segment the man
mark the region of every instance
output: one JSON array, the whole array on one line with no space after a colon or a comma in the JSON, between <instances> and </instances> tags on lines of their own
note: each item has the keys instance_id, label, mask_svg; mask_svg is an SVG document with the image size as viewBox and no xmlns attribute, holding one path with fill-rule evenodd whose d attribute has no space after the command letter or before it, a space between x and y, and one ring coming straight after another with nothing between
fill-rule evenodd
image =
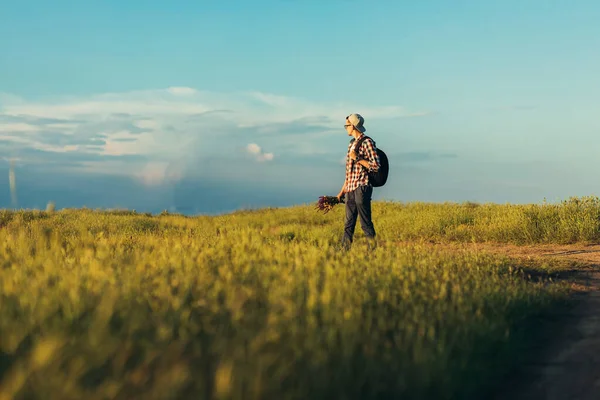
<instances>
[{"instance_id":1,"label":"man","mask_svg":"<svg viewBox=\"0 0 600 400\"><path fill-rule=\"evenodd\" d=\"M344 184L338 195L338 199L345 195L345 206L346 212L344 234L342 243L345 248L349 248L352 242L358 215L360 218L361 226L370 244L374 240L376 235L371 216L371 203L373 187L369 182L368 171L376 172L380 167L380 161L376 151L375 143L369 138L365 139L359 149L353 148L364 135L365 130L363 117L359 114L354 113L346 117L345 129L352 138L349 144L346 160L346 171Z\"/></svg>"}]
</instances>

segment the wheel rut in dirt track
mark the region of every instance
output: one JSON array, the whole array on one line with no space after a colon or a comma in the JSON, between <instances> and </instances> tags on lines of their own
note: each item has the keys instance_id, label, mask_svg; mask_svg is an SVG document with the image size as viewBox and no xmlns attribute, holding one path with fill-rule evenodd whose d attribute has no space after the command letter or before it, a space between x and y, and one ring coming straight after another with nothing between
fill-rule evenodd
<instances>
[{"instance_id":1,"label":"wheel rut in dirt track","mask_svg":"<svg viewBox=\"0 0 600 400\"><path fill-rule=\"evenodd\" d=\"M505 384L507 389L497 395L496 400L600 400L600 245L548 245L520 246L496 244L468 244L460 247L475 249L491 253L496 253L523 260L541 260L550 258L577 262L577 267L566 273L572 282L580 301L564 315L559 315L559 321L546 336L550 338L541 345L543 350L538 352L539 356L534 361L523 364L518 377L513 377Z\"/></svg>"}]
</instances>

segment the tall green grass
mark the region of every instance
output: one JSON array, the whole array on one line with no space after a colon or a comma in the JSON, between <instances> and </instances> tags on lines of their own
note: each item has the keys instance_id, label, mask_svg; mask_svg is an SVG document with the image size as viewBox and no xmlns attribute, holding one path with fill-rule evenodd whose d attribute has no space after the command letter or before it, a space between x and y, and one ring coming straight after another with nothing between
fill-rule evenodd
<instances>
[{"instance_id":1,"label":"tall green grass","mask_svg":"<svg viewBox=\"0 0 600 400\"><path fill-rule=\"evenodd\" d=\"M524 243L584 241L596 239L598 203L594 200L570 200L560 205L529 206L446 204L374 204L374 216L379 235L379 246L371 253L359 239L348 253L338 249L343 219L341 206L323 217L309 205L295 208L238 212L217 217L150 216L127 212L99 212L88 210L66 210L58 212L0 212L0 398L121 399L362 398L484 398L499 377L513 367L538 333L527 322L566 303L569 294L566 285L547 281L529 282L511 260L470 252L445 252L428 246L398 244L403 239L494 240Z\"/></svg>"},{"instance_id":2,"label":"tall green grass","mask_svg":"<svg viewBox=\"0 0 600 400\"><path fill-rule=\"evenodd\" d=\"M373 206L373 217L379 237L385 240L442 240L474 242L490 241L516 244L596 242L600 240L600 197L589 196L579 198L575 197L556 203L530 204L518 205L512 204L442 203L421 203L375 202ZM288 208L242 211L215 217L185 217L164 212L159 217L170 218L179 217L178 226L196 225L200 222L214 230L216 226L225 224L229 227L250 226L263 232L288 230L287 236L291 239L305 237L308 231L315 239L336 241L341 234L340 224L343 220L344 205L338 205L327 216L315 212L313 204ZM53 215L51 226L74 217L80 220L83 214L95 230L100 220L91 217L98 214L92 210L78 210L73 214L69 209L55 214L39 211L18 211L0 210L0 227L8 225L13 219L25 222L37 219L46 219ZM131 231L158 229L156 219L149 218L152 214L141 214L123 209L122 211L105 211L100 214L136 218L126 220L127 229ZM160 230L169 231L170 224L162 222ZM116 224L101 229L121 229ZM357 236L362 236L358 225ZM144 224L155 226L144 228Z\"/></svg>"},{"instance_id":3,"label":"tall green grass","mask_svg":"<svg viewBox=\"0 0 600 400\"><path fill-rule=\"evenodd\" d=\"M600 199L595 197L565 199L559 203L528 204L522 205L507 204L447 203L443 204L413 203L404 204L388 203L375 205L375 219L379 221L378 227L381 235L391 240L421 239L444 240L470 242L482 242L489 241L520 244L550 243L563 244L581 242L595 242L600 240Z\"/></svg>"}]
</instances>

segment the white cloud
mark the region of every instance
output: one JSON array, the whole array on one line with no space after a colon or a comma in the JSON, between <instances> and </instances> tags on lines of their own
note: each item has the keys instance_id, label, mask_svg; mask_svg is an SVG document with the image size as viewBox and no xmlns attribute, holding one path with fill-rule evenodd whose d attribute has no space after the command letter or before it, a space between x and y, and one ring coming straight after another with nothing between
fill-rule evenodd
<instances>
[{"instance_id":1,"label":"white cloud","mask_svg":"<svg viewBox=\"0 0 600 400\"><path fill-rule=\"evenodd\" d=\"M247 147L247 152L255 156L255 159L262 162L263 161L269 161L273 160L275 154L271 153L264 153L261 147L255 143L250 143Z\"/></svg>"},{"instance_id":2,"label":"white cloud","mask_svg":"<svg viewBox=\"0 0 600 400\"><path fill-rule=\"evenodd\" d=\"M70 152L75 152L80 150L81 146L75 145L56 146L44 144L39 144L37 143L33 145L33 149L41 150L45 152L63 153Z\"/></svg>"},{"instance_id":3,"label":"white cloud","mask_svg":"<svg viewBox=\"0 0 600 400\"><path fill-rule=\"evenodd\" d=\"M301 99L259 92L228 94L201 91L186 87L170 87L163 90L151 90L120 93L106 93L83 97L65 97L42 101L32 101L8 95L0 95L0 147L0 153L10 147L11 157L20 157L25 163L44 162L44 152L54 153L52 160L58 164L56 153L82 156L75 161L86 171L126 174L140 179L147 184L157 184L180 179L188 172L207 175L219 173L217 165L226 166L234 162L241 163L239 148L250 154L255 161L272 161L276 154L284 160L291 156L319 155L328 156L321 141L335 132L345 136L341 126L346 115L352 112L360 112L368 122L373 119L407 117L424 114L397 106L374 107L363 104L314 102ZM259 141L261 137L269 137L269 152L264 152L262 148L251 140ZM38 153L27 153L34 148Z\"/></svg>"},{"instance_id":4,"label":"white cloud","mask_svg":"<svg viewBox=\"0 0 600 400\"><path fill-rule=\"evenodd\" d=\"M5 124L0 123L0 135L4 132L34 132L39 130L39 127L26 123L21 122L19 123L3 123Z\"/></svg>"},{"instance_id":5,"label":"white cloud","mask_svg":"<svg viewBox=\"0 0 600 400\"><path fill-rule=\"evenodd\" d=\"M25 145L34 143L30 138L24 135L17 133L12 135L10 134L6 134L0 133L0 139L7 140L15 144L21 144Z\"/></svg>"},{"instance_id":6,"label":"white cloud","mask_svg":"<svg viewBox=\"0 0 600 400\"><path fill-rule=\"evenodd\" d=\"M274 156L273 153L261 153L258 158L259 161L268 161L273 160Z\"/></svg>"},{"instance_id":7,"label":"white cloud","mask_svg":"<svg viewBox=\"0 0 600 400\"><path fill-rule=\"evenodd\" d=\"M142 120L136 121L135 120L134 125L142 129L155 129L159 127L159 123L156 121L149 119L144 119L146 120Z\"/></svg>"},{"instance_id":8,"label":"white cloud","mask_svg":"<svg viewBox=\"0 0 600 400\"><path fill-rule=\"evenodd\" d=\"M187 87L171 87L167 89L168 92L174 95L183 95L183 96L187 95L191 95L197 93L197 90Z\"/></svg>"},{"instance_id":9,"label":"white cloud","mask_svg":"<svg viewBox=\"0 0 600 400\"><path fill-rule=\"evenodd\" d=\"M135 142L118 142L110 140L106 140L103 150L101 154L109 155L114 156L128 155L137 154L139 150L138 149Z\"/></svg>"},{"instance_id":10,"label":"white cloud","mask_svg":"<svg viewBox=\"0 0 600 400\"><path fill-rule=\"evenodd\" d=\"M260 154L261 152L261 147L254 143L250 143L252 144L248 144L247 149L249 153L254 154Z\"/></svg>"}]
</instances>

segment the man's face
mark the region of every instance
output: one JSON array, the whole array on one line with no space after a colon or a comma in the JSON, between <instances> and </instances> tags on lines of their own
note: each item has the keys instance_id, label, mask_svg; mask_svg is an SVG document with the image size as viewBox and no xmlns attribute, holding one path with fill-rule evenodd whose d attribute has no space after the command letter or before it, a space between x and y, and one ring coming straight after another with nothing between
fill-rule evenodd
<instances>
[{"instance_id":1,"label":"man's face","mask_svg":"<svg viewBox=\"0 0 600 400\"><path fill-rule=\"evenodd\" d=\"M354 128L350 122L349 122L347 118L344 126L346 130L348 135L350 136L352 133L354 129Z\"/></svg>"}]
</instances>

